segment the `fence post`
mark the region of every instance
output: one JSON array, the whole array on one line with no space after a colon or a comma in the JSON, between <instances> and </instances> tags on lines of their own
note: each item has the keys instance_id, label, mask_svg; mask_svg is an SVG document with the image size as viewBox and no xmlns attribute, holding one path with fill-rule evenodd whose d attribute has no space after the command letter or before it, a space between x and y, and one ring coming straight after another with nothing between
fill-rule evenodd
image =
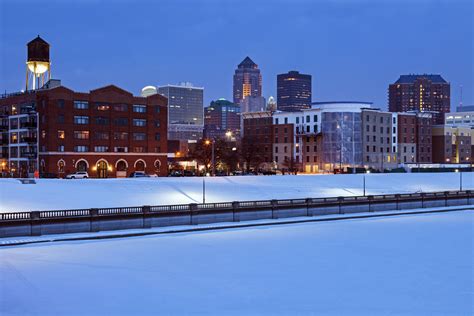
<instances>
[{"instance_id":1,"label":"fence post","mask_svg":"<svg viewBox=\"0 0 474 316\"><path fill-rule=\"evenodd\" d=\"M272 218L272 219L276 219L278 217L275 217L275 213L274 212L277 205L278 201L274 199L272 199L271 202Z\"/></svg>"},{"instance_id":2,"label":"fence post","mask_svg":"<svg viewBox=\"0 0 474 316\"><path fill-rule=\"evenodd\" d=\"M238 212L239 206L240 203L237 201L233 201L232 204L233 220L233 222L240 221L240 219L235 217L237 210Z\"/></svg>"},{"instance_id":3,"label":"fence post","mask_svg":"<svg viewBox=\"0 0 474 316\"><path fill-rule=\"evenodd\" d=\"M399 200L401 195L399 194L395 194L396 202L396 210L400 210Z\"/></svg>"},{"instance_id":4,"label":"fence post","mask_svg":"<svg viewBox=\"0 0 474 316\"><path fill-rule=\"evenodd\" d=\"M337 199L338 199L339 210L339 214L344 214L342 210L342 202L344 201L344 197L339 196Z\"/></svg>"},{"instance_id":5,"label":"fence post","mask_svg":"<svg viewBox=\"0 0 474 316\"><path fill-rule=\"evenodd\" d=\"M312 204L312 198L307 198L305 199L306 207L306 216L310 216L312 216L312 212L311 211L311 215L310 214L309 209Z\"/></svg>"},{"instance_id":6,"label":"fence post","mask_svg":"<svg viewBox=\"0 0 474 316\"><path fill-rule=\"evenodd\" d=\"M448 199L449 191L445 191L444 193L445 201L445 205L447 208L448 204Z\"/></svg>"},{"instance_id":7,"label":"fence post","mask_svg":"<svg viewBox=\"0 0 474 316\"><path fill-rule=\"evenodd\" d=\"M98 209L94 208L92 208L89 210L90 220L90 231L92 232L96 232L100 231L100 224L98 218Z\"/></svg>"},{"instance_id":8,"label":"fence post","mask_svg":"<svg viewBox=\"0 0 474 316\"><path fill-rule=\"evenodd\" d=\"M31 227L31 231L30 235L33 236L40 236L41 234L40 211L33 211L31 213L30 211L30 216L31 224L30 222Z\"/></svg>"},{"instance_id":9,"label":"fence post","mask_svg":"<svg viewBox=\"0 0 474 316\"><path fill-rule=\"evenodd\" d=\"M148 205L144 205L143 207L142 205L143 221L143 228L151 228L151 220L149 216L150 210L151 212L151 207Z\"/></svg>"},{"instance_id":10,"label":"fence post","mask_svg":"<svg viewBox=\"0 0 474 316\"><path fill-rule=\"evenodd\" d=\"M425 208L425 197L426 193L422 192L420 193L421 197L422 208Z\"/></svg>"},{"instance_id":11,"label":"fence post","mask_svg":"<svg viewBox=\"0 0 474 316\"><path fill-rule=\"evenodd\" d=\"M467 200L467 204L469 205L471 204L471 200L470 202L472 191L470 190L466 190Z\"/></svg>"},{"instance_id":12,"label":"fence post","mask_svg":"<svg viewBox=\"0 0 474 316\"><path fill-rule=\"evenodd\" d=\"M374 197L373 195L369 195L368 197L367 195L368 205L369 212L375 212L371 209L372 203L372 199L373 201Z\"/></svg>"},{"instance_id":13,"label":"fence post","mask_svg":"<svg viewBox=\"0 0 474 316\"><path fill-rule=\"evenodd\" d=\"M197 212L198 207L196 203L191 203L189 204L190 216L190 223L191 225L195 225L198 224L197 221L195 223L193 214L196 210Z\"/></svg>"}]
</instances>

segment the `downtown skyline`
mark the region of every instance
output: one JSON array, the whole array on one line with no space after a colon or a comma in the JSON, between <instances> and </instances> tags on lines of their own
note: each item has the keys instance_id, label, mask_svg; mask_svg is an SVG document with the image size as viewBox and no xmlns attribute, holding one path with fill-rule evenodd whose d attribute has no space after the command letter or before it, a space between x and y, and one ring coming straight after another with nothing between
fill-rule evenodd
<instances>
[{"instance_id":1,"label":"downtown skyline","mask_svg":"<svg viewBox=\"0 0 474 316\"><path fill-rule=\"evenodd\" d=\"M252 3L204 1L197 2L181 1L177 4L166 2L156 6L149 1L132 6L129 1L74 2L71 9L66 10L67 5L57 2L46 4L37 9L44 18L42 23L35 23L25 8L34 3L30 1L4 1L0 5L2 19L0 58L0 88L2 93L24 90L25 42L39 34L52 45L52 76L78 91L85 91L109 84L116 84L136 94L146 85L165 85L187 80L205 88L204 106L221 97L232 100L232 76L236 67L247 55L259 65L263 80L263 97L276 96L276 74L296 70L313 76L313 101L344 100L358 100L374 102L375 106L386 109L388 102L388 86L402 74L417 73L429 73L440 74L451 83L451 98L452 110L460 103L459 86L463 84L463 105L473 104L473 53L472 4L466 1L438 2L417 1L413 3L388 1L380 5L372 1L349 3L344 1L311 3L304 1L278 1L273 5L264 1L252 10ZM237 40L242 28L249 27L250 36ZM424 21L417 21L416 15L424 13Z\"/></svg>"}]
</instances>

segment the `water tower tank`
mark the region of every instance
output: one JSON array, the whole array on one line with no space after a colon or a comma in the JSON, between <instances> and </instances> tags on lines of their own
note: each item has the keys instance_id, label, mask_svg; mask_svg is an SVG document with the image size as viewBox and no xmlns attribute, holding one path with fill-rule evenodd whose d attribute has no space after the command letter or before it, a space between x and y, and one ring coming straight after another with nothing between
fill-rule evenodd
<instances>
[{"instance_id":1,"label":"water tower tank","mask_svg":"<svg viewBox=\"0 0 474 316\"><path fill-rule=\"evenodd\" d=\"M50 68L50 45L38 35L38 37L34 39L27 44L27 67L26 90L30 89L29 88L29 82L31 76L32 86L33 89L39 88L45 84L45 75L48 71L48 81L51 77Z\"/></svg>"},{"instance_id":2,"label":"water tower tank","mask_svg":"<svg viewBox=\"0 0 474 316\"><path fill-rule=\"evenodd\" d=\"M28 52L28 57L27 61L30 62L30 61L43 62L50 62L50 56L49 51L50 45L38 35L38 37L31 41L27 44Z\"/></svg>"}]
</instances>

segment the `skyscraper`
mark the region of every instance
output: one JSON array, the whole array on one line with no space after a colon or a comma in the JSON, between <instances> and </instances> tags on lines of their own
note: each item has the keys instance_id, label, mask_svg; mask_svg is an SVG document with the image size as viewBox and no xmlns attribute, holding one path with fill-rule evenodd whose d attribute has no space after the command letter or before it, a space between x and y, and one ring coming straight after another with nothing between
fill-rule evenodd
<instances>
[{"instance_id":1,"label":"skyscraper","mask_svg":"<svg viewBox=\"0 0 474 316\"><path fill-rule=\"evenodd\" d=\"M426 74L418 75L401 75L399 79L394 83L389 85L389 110L392 112L404 112L408 111L427 112L433 112L433 119L436 124L443 124L444 120L444 113L450 112L450 83L446 81L439 75Z\"/></svg>"},{"instance_id":2,"label":"skyscraper","mask_svg":"<svg viewBox=\"0 0 474 316\"><path fill-rule=\"evenodd\" d=\"M311 102L312 88L311 83L312 79L311 75L301 74L297 71L290 71L287 73L277 75L277 106L279 110L288 111L295 111L311 107Z\"/></svg>"},{"instance_id":3,"label":"skyscraper","mask_svg":"<svg viewBox=\"0 0 474 316\"><path fill-rule=\"evenodd\" d=\"M202 139L204 123L203 93L204 89L200 87L195 87L190 83L186 82L179 85L168 85L156 88L158 93L168 98L168 140L181 140L183 141L196 140Z\"/></svg>"},{"instance_id":4,"label":"skyscraper","mask_svg":"<svg viewBox=\"0 0 474 316\"><path fill-rule=\"evenodd\" d=\"M258 97L262 97L262 77L257 65L247 56L238 66L235 72L233 79L233 99L234 103L240 105L247 96Z\"/></svg>"},{"instance_id":5,"label":"skyscraper","mask_svg":"<svg viewBox=\"0 0 474 316\"><path fill-rule=\"evenodd\" d=\"M238 137L240 133L240 125L241 121L240 116L240 106L236 105L228 100L222 98L211 102L210 106L205 108L205 136L211 138L224 138L230 135L228 138L233 137ZM226 133L230 132L230 134Z\"/></svg>"}]
</instances>

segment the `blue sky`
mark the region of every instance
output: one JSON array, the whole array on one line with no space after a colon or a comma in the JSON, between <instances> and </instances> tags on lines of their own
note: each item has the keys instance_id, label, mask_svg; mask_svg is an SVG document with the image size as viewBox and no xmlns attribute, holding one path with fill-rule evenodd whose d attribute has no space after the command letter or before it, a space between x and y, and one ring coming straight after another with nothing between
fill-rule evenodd
<instances>
[{"instance_id":1,"label":"blue sky","mask_svg":"<svg viewBox=\"0 0 474 316\"><path fill-rule=\"evenodd\" d=\"M0 0L0 91L17 91L24 88L26 43L39 34L51 44L52 69L53 77L61 79L64 85L79 91L86 91L112 83L137 94L144 85L157 85L187 81L205 87L205 105L221 96L232 100L232 75L237 64L248 54L262 70L264 96L276 95L276 74L296 70L313 75L313 101L344 100L372 101L381 108L386 108L388 84L395 81L402 73L439 73L452 84L452 106L459 103L459 85L463 85L463 104L474 104L473 0L434 1L420 0L312 1L300 0L250 1L184 0L166 1L100 1L94 0L72 1L24 1Z\"/></svg>"}]
</instances>

